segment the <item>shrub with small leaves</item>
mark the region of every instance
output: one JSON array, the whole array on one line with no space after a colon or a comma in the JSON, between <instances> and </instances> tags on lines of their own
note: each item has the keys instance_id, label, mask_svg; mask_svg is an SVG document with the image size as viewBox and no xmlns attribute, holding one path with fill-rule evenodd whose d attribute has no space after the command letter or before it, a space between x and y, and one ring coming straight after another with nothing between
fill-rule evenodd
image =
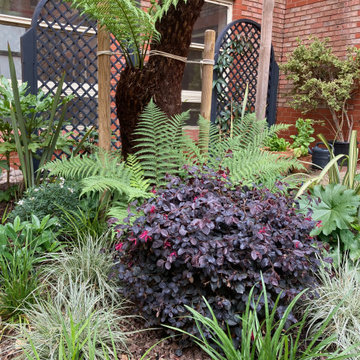
<instances>
[{"instance_id":1,"label":"shrub with small leaves","mask_svg":"<svg viewBox=\"0 0 360 360\"><path fill-rule=\"evenodd\" d=\"M277 311L280 318L286 306L301 290L316 282L313 274L318 265L316 244L309 234L315 224L312 220L297 212L293 197L283 195L284 190L273 193L263 188L239 186L233 187L223 170L216 173L204 168L201 173L198 169L190 169L188 178L185 182L178 177L171 178L166 188L158 191L155 197L142 204L139 209L143 215L134 220L131 213L125 223L114 226L120 240L116 246L119 258L116 272L120 281L122 295L135 302L152 325L165 323L191 331L196 331L186 314L185 304L206 315L207 309L202 297L207 298L220 322L226 322L232 327L240 322L238 315L244 311L250 290L254 286L254 296L258 297L261 292L261 273L267 288L269 304L272 309L277 296L281 293ZM258 312L262 316L264 301L259 301ZM295 322L294 315L289 315L289 321ZM278 188L282 190L282 184L277 184Z\"/></svg>"},{"instance_id":2,"label":"shrub with small leaves","mask_svg":"<svg viewBox=\"0 0 360 360\"><path fill-rule=\"evenodd\" d=\"M40 219L49 214L57 217L62 224L63 213L63 209L69 211L76 210L80 203L79 197L81 192L81 189L76 181L69 181L61 179L53 183L43 184L38 187L29 188L25 193L22 199L17 204L11 214L11 218L18 216L23 220L30 220L33 213L35 215Z\"/></svg>"}]
</instances>

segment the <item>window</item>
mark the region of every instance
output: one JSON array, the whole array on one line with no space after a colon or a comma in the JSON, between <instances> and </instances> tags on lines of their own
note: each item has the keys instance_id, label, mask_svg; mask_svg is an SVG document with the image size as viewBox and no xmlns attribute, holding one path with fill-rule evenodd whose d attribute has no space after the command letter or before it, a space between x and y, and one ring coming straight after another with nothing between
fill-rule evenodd
<instances>
[{"instance_id":1,"label":"window","mask_svg":"<svg viewBox=\"0 0 360 360\"><path fill-rule=\"evenodd\" d=\"M0 0L0 12L1 14L17 16L29 18L31 18L36 6L38 1L36 0Z\"/></svg>"},{"instance_id":2,"label":"window","mask_svg":"<svg viewBox=\"0 0 360 360\"><path fill-rule=\"evenodd\" d=\"M224 1L206 0L199 18L194 27L191 46L188 58L190 60L198 60L202 59L202 54L204 46L204 32L208 29L216 30L216 38L222 30L232 19L232 1ZM190 110L190 118L189 125L193 126L197 124L198 116L200 112L201 94L201 67L197 64L187 64L185 70L182 86L183 90L182 93L183 111Z\"/></svg>"},{"instance_id":3,"label":"window","mask_svg":"<svg viewBox=\"0 0 360 360\"><path fill-rule=\"evenodd\" d=\"M0 74L8 78L10 77L8 63L7 43L9 42L14 60L18 78L21 78L20 38L31 24L31 18L38 2L38 0L0 0L0 32L2 36L0 38Z\"/></svg>"}]
</instances>

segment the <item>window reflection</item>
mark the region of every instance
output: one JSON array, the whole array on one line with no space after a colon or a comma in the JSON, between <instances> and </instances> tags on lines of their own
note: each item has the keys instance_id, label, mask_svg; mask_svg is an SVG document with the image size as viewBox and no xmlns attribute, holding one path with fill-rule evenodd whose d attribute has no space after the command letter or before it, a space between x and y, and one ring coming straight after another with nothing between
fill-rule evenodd
<instances>
[{"instance_id":1,"label":"window reflection","mask_svg":"<svg viewBox=\"0 0 360 360\"><path fill-rule=\"evenodd\" d=\"M205 3L202 9L200 16L196 22L194 28L192 38L192 42L204 44L204 34L205 30L211 29L216 31L216 36L218 36L220 31L226 26L227 22L227 14L228 8L222 5L210 3Z\"/></svg>"},{"instance_id":2,"label":"window reflection","mask_svg":"<svg viewBox=\"0 0 360 360\"><path fill-rule=\"evenodd\" d=\"M36 0L0 0L0 13L2 14L18 16L29 18L33 17L32 16L38 1Z\"/></svg>"}]
</instances>

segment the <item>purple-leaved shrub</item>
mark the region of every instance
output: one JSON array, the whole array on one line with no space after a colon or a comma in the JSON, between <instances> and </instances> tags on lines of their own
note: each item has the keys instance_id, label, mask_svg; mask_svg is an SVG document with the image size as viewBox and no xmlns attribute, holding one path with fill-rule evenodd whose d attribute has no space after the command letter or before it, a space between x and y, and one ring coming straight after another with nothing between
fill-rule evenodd
<instances>
[{"instance_id":1,"label":"purple-leaved shrub","mask_svg":"<svg viewBox=\"0 0 360 360\"><path fill-rule=\"evenodd\" d=\"M154 197L138 207L143 215L130 222L131 214L124 225L115 225L119 240L116 248L119 257L116 272L121 285L121 294L136 304L151 325L165 323L191 331L195 331L193 322L188 318L184 305L188 305L203 314L207 311L202 296L207 299L220 322L225 320L231 327L239 323L239 316L245 308L250 289L255 285L254 296L261 294L261 273L266 285L269 303L271 308L278 295L282 293L277 313L280 317L286 305L302 290L315 282L314 272L319 264L317 258L318 250L317 245L309 235L315 224L310 218L298 213L292 197L279 192L274 193L261 187L232 186L224 172L214 172L209 169L198 170L194 168L189 170L189 179L170 178L166 189L160 189ZM263 315L263 299L256 310ZM294 322L295 318L290 314L289 321Z\"/></svg>"}]
</instances>

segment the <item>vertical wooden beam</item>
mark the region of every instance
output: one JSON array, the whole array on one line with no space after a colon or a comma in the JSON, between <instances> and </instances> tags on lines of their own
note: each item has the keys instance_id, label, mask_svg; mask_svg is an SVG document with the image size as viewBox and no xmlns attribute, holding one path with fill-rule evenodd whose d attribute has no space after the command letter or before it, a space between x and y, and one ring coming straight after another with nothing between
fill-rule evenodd
<instances>
[{"instance_id":1,"label":"vertical wooden beam","mask_svg":"<svg viewBox=\"0 0 360 360\"><path fill-rule=\"evenodd\" d=\"M99 143L99 147L107 151L111 151L111 113L110 82L111 71L110 56L110 36L105 27L98 26L98 121ZM107 51L109 53L103 53Z\"/></svg>"},{"instance_id":2,"label":"vertical wooden beam","mask_svg":"<svg viewBox=\"0 0 360 360\"><path fill-rule=\"evenodd\" d=\"M265 118L267 102L268 83L269 77L270 58L271 52L272 29L273 23L273 18L274 0L264 0L263 7L261 29L260 51L259 56L259 63L257 84L256 97L255 109L256 115L257 120L262 120Z\"/></svg>"},{"instance_id":3,"label":"vertical wooden beam","mask_svg":"<svg viewBox=\"0 0 360 360\"><path fill-rule=\"evenodd\" d=\"M203 53L202 81L202 85L201 104L200 113L203 118L207 120L207 126L201 126L199 130L199 141L201 148L202 152L207 152L209 139L208 134L210 123L211 110L212 94L213 72L214 64L211 62L214 60L215 44L215 30L205 30L205 45Z\"/></svg>"}]
</instances>

